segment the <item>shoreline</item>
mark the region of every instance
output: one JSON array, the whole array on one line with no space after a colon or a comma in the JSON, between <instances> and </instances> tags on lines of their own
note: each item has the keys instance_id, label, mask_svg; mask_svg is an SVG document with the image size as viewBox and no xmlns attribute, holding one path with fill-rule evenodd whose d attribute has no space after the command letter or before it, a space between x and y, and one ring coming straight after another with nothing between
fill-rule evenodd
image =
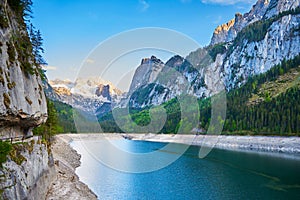
<instances>
[{"instance_id":1,"label":"shoreline","mask_svg":"<svg viewBox=\"0 0 300 200\"><path fill-rule=\"evenodd\" d=\"M276 153L291 155L295 155L300 157L300 137L294 136L239 136L217 135L191 135L170 134L134 133L125 134L121 133L79 133L77 134L62 134L58 136L67 143L69 143L74 140L76 141L81 140L99 140L104 138L111 139L124 139L124 135L128 139L139 141L159 142L170 143L177 143L198 146L202 146L211 147L219 149L230 150L255 152Z\"/></svg>"},{"instance_id":2,"label":"shoreline","mask_svg":"<svg viewBox=\"0 0 300 200\"><path fill-rule=\"evenodd\" d=\"M203 146L226 150L245 151L252 152L275 153L279 153L283 155L291 155L300 156L300 137L292 136L289 137L285 136L234 136L220 135L216 136L210 135L186 135L164 134L144 134L140 135L136 134L129 134L132 138L132 140L143 141L156 142L177 143L198 146Z\"/></svg>"},{"instance_id":3,"label":"shoreline","mask_svg":"<svg viewBox=\"0 0 300 200\"><path fill-rule=\"evenodd\" d=\"M97 197L88 186L80 181L78 176L75 172L76 168L80 166L81 162L80 163L81 155L77 152L71 147L69 143L70 141L66 138L58 135L54 137L56 141L52 145L51 149L54 160L55 166L56 175L55 179L52 183L49 188L46 196L46 200L57 200L61 199L70 200L76 199L87 200L97 200Z\"/></svg>"}]
</instances>

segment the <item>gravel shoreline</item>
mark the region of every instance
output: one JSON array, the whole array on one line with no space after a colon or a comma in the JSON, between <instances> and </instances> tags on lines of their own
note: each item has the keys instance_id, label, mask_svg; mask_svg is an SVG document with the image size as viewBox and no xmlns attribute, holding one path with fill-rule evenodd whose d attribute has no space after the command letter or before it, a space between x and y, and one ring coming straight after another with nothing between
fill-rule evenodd
<instances>
[{"instance_id":1,"label":"gravel shoreline","mask_svg":"<svg viewBox=\"0 0 300 200\"><path fill-rule=\"evenodd\" d=\"M124 139L125 136L128 139L144 141L160 142L173 143L178 143L191 145L212 147L222 149L242 151L243 150L257 152L269 152L287 154L292 154L300 157L300 137L262 136L242 136L212 135L196 135L164 134L154 134L150 133L142 134L122 134L112 133L100 134L91 133L87 134L63 134L58 136L68 143L73 140L100 140L104 138L111 139Z\"/></svg>"},{"instance_id":2,"label":"gravel shoreline","mask_svg":"<svg viewBox=\"0 0 300 200\"><path fill-rule=\"evenodd\" d=\"M289 137L267 136L227 136L221 135L217 136L207 135L184 135L162 134L129 134L133 140L149 141L156 142L179 143L200 146L214 147L214 148L230 150L244 151L263 152L267 152L287 154L292 154L300 157L300 137Z\"/></svg>"},{"instance_id":3,"label":"gravel shoreline","mask_svg":"<svg viewBox=\"0 0 300 200\"><path fill-rule=\"evenodd\" d=\"M76 152L69 144L70 140L66 137L62 135L55 136L55 141L52 146L52 151L54 159L56 172L56 178L49 188L46 198L46 200L57 200L61 199L68 200L96 200L97 196L88 188L88 186L81 182L78 177L75 173L75 169L81 165L80 161L81 155Z\"/></svg>"}]
</instances>

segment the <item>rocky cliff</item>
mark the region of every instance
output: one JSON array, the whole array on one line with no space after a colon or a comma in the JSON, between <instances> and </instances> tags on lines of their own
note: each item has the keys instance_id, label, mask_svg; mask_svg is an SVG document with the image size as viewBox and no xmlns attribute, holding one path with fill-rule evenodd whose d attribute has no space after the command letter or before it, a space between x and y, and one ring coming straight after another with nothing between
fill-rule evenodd
<instances>
[{"instance_id":1,"label":"rocky cliff","mask_svg":"<svg viewBox=\"0 0 300 200\"><path fill-rule=\"evenodd\" d=\"M271 0L258 0L258 2L252 7L251 11L243 15L240 13L235 14L235 18L231 20L227 23L219 26L215 29L213 36L211 40L211 45L214 45L218 43L227 42L231 41L236 37L237 33L241 31L244 27L254 22L262 19L268 7L270 2L269 1Z\"/></svg>"},{"instance_id":2,"label":"rocky cliff","mask_svg":"<svg viewBox=\"0 0 300 200\"><path fill-rule=\"evenodd\" d=\"M54 170L52 157L46 144L44 144L36 137L23 140L32 135L32 129L47 120L47 104L42 85L42 76L41 69L37 67L32 44L27 32L27 26L24 21L25 11L26 7L23 1L12 1L0 0L0 140L15 139L22 139L22 142L10 144L11 148L9 155L4 155L1 148L1 156L7 157L7 162L1 163L0 170L0 199L42 199L46 196L47 189L53 177ZM6 143L1 141L1 145Z\"/></svg>"},{"instance_id":3,"label":"rocky cliff","mask_svg":"<svg viewBox=\"0 0 300 200\"><path fill-rule=\"evenodd\" d=\"M34 200L45 199L47 192L48 188L50 184L54 179L56 174L53 160L52 156L49 152L47 144L43 144L39 138L35 137L35 138L22 144L15 144L7 162L3 164L3 166L0 170L0 175L1 199L9 200L10 199L18 200L25 199L30 199Z\"/></svg>"},{"instance_id":4,"label":"rocky cliff","mask_svg":"<svg viewBox=\"0 0 300 200\"><path fill-rule=\"evenodd\" d=\"M252 7L251 11L243 15L238 13L235 18L226 24L217 27L212 37L211 44L207 47L199 49L189 55L185 58L180 58L180 56L175 56L169 60L166 64L160 63L158 69L146 64L142 60L142 65L138 67L132 82L132 88L136 88L135 92L129 92L130 96L129 104L134 107L142 107L154 105L158 105L179 95L185 93L197 96L199 98L208 97L224 89L230 90L243 84L253 75L263 73L267 71L284 60L292 59L300 53L300 10L299 6L300 0L289 1L285 0L260 0ZM148 79L152 73L156 74L156 80ZM166 78L172 69L176 71L173 75Z\"/></svg>"},{"instance_id":5,"label":"rocky cliff","mask_svg":"<svg viewBox=\"0 0 300 200\"><path fill-rule=\"evenodd\" d=\"M23 19L18 16L14 10L3 0L0 0L0 6L1 23L0 32L0 112L0 138L9 138L17 136L30 136L32 127L37 126L45 121L47 117L47 108L46 101L42 86L41 78L36 67L33 63L33 59L29 55L31 54L30 49L30 42Z\"/></svg>"},{"instance_id":6,"label":"rocky cliff","mask_svg":"<svg viewBox=\"0 0 300 200\"><path fill-rule=\"evenodd\" d=\"M140 66L136 69L133 79L131 83L130 88L128 94L131 94L140 87L153 82L156 80L157 76L161 71L164 66L164 63L159 59L154 56L150 57L152 58L146 58L142 59Z\"/></svg>"},{"instance_id":7,"label":"rocky cliff","mask_svg":"<svg viewBox=\"0 0 300 200\"><path fill-rule=\"evenodd\" d=\"M228 23L218 26L215 30L210 44L213 45L220 43L229 42L234 40L239 32L245 27L257 21L261 20L265 20L277 15L285 11L294 9L298 7L300 3L300 0L258 0L256 4L252 8L249 12L243 15L239 13L236 14L234 19L230 20Z\"/></svg>"}]
</instances>

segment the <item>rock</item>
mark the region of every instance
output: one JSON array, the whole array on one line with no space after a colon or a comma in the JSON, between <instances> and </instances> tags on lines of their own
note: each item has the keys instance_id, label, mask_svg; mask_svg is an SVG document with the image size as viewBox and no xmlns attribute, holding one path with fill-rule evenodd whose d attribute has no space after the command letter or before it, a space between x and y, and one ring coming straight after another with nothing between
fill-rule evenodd
<instances>
[{"instance_id":1,"label":"rock","mask_svg":"<svg viewBox=\"0 0 300 200\"><path fill-rule=\"evenodd\" d=\"M28 35L25 26L19 23L15 14L8 6L4 6L0 9L6 9L4 13L9 13L9 22L7 26L0 29L1 36L0 41L1 54L0 59L0 124L1 128L0 133L0 138L21 137L24 135L31 135L31 129L46 121L47 117L47 106L42 84L41 78L37 72L36 67L33 63L33 60L26 54L25 50L22 51L17 45L25 42ZM27 68L24 67L24 56L28 59ZM1 0L1 5L4 5L4 0ZM33 73L29 72L30 67Z\"/></svg>"},{"instance_id":2,"label":"rock","mask_svg":"<svg viewBox=\"0 0 300 200\"><path fill-rule=\"evenodd\" d=\"M129 95L130 95L136 90L142 86L144 86L155 81L155 80L162 69L164 65L164 63L160 60L158 59L154 56L150 57L152 58L146 58L142 59L141 64L136 70L132 80L128 94Z\"/></svg>"},{"instance_id":3,"label":"rock","mask_svg":"<svg viewBox=\"0 0 300 200\"><path fill-rule=\"evenodd\" d=\"M211 40L211 45L212 45L223 42L229 40L228 37L229 37L228 34L229 36L229 31L233 26L235 23L235 19L233 19L228 22L217 27L214 32L213 36Z\"/></svg>"},{"instance_id":4,"label":"rock","mask_svg":"<svg viewBox=\"0 0 300 200\"><path fill-rule=\"evenodd\" d=\"M289 10L294 9L300 6L300 0L270 0L270 4L265 14L265 18L269 18L279 14L281 12Z\"/></svg>"},{"instance_id":5,"label":"rock","mask_svg":"<svg viewBox=\"0 0 300 200\"><path fill-rule=\"evenodd\" d=\"M31 140L19 145L20 153L16 155L20 160L21 156L25 159L22 163L16 163L10 156L7 162L3 164L3 168L0 168L0 171L3 175L5 181L0 181L0 188L4 189L0 197L3 199L12 199L16 200L27 199L45 199L49 185L51 184L55 177L55 171L54 164L52 156L48 154L48 149L46 145L41 143L39 139L36 137Z\"/></svg>"},{"instance_id":6,"label":"rock","mask_svg":"<svg viewBox=\"0 0 300 200\"><path fill-rule=\"evenodd\" d=\"M238 31L239 32L245 27L254 22L262 19L265 14L267 9L268 9L269 4L269 0L258 0L256 4L252 7L251 11L243 15L239 13L236 14L234 19L231 20L227 23L217 27L212 37L210 45L214 45L220 43L229 42L233 40L234 40L237 35ZM284 1L286 0L282 0L280 1Z\"/></svg>"},{"instance_id":7,"label":"rock","mask_svg":"<svg viewBox=\"0 0 300 200\"><path fill-rule=\"evenodd\" d=\"M293 31L297 26L298 28L300 20L300 15L289 15L283 17L277 21L272 24L269 29L263 40L255 42L250 43L246 41L242 44L235 47L232 53L228 56L224 62L224 74L226 86L228 90L240 85L246 81L248 77L258 74L264 73L270 69L275 65L280 64L284 59L288 60L293 58L300 53L300 34Z\"/></svg>"},{"instance_id":8,"label":"rock","mask_svg":"<svg viewBox=\"0 0 300 200\"><path fill-rule=\"evenodd\" d=\"M53 81L50 81L50 85L45 84L44 86L45 88L47 97L53 100L57 100L65 103L70 105L75 108L83 111L93 113L97 111L99 107L100 107L105 103L111 103L113 104L118 103L123 93L111 83L100 78L94 77L88 77L86 78L78 78L74 83L68 80L61 80L57 79Z\"/></svg>"},{"instance_id":9,"label":"rock","mask_svg":"<svg viewBox=\"0 0 300 200\"><path fill-rule=\"evenodd\" d=\"M55 142L52 147L52 151L55 159L58 163L60 163L57 167L57 172L56 177L52 185L50 186L45 199L47 200L66 199L64 200L81 199L85 199L89 200L93 199L97 200L97 197L86 185L81 182L78 177L75 173L75 168L80 167L80 160L81 156L73 149L69 145L68 143L63 140L64 135L60 135L55 137Z\"/></svg>"},{"instance_id":10,"label":"rock","mask_svg":"<svg viewBox=\"0 0 300 200\"><path fill-rule=\"evenodd\" d=\"M106 85L100 84L97 88L95 92L95 93L98 97L101 96L105 98L107 98L108 101L111 101L110 90L110 85Z\"/></svg>"}]
</instances>

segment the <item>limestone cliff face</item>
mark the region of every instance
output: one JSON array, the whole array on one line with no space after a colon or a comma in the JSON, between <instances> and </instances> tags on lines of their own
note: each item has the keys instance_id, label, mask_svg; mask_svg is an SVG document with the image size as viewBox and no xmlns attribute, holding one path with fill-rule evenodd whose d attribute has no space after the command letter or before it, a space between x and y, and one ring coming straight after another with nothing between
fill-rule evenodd
<instances>
[{"instance_id":1,"label":"limestone cliff face","mask_svg":"<svg viewBox=\"0 0 300 200\"><path fill-rule=\"evenodd\" d=\"M146 58L142 59L141 64L136 70L131 84L130 87L128 94L131 94L140 87L148 84L154 82L157 77L157 76L163 68L164 64L161 60L158 59L154 56L150 57L152 58Z\"/></svg>"},{"instance_id":2,"label":"limestone cliff face","mask_svg":"<svg viewBox=\"0 0 300 200\"><path fill-rule=\"evenodd\" d=\"M224 63L223 65L224 71L222 75L225 77L225 81L227 89L230 89L236 86L238 86L245 82L249 76L266 72L274 66L280 63L285 59L288 60L293 58L300 53L300 32L295 30L299 29L300 19L300 14L296 15L288 15L281 18L276 21L271 25L263 39L259 41L249 42L245 40L240 44L235 46L235 47L231 54L224 59Z\"/></svg>"},{"instance_id":3,"label":"limestone cliff face","mask_svg":"<svg viewBox=\"0 0 300 200\"><path fill-rule=\"evenodd\" d=\"M49 153L48 149L46 145L41 143L41 141L36 137L27 143L21 144L14 150L15 158L9 157L7 162L3 164L3 168L0 168L0 188L3 190L1 194L0 198L9 200L11 199L18 200L29 199L36 200L45 199L49 185L54 179L56 174L54 166L54 162L52 157Z\"/></svg>"},{"instance_id":4,"label":"limestone cliff face","mask_svg":"<svg viewBox=\"0 0 300 200\"><path fill-rule=\"evenodd\" d=\"M18 1L14 1L13 7L10 6L11 1L0 0L0 98L0 140L6 139L26 137L32 135L32 129L47 120L47 104L43 89L41 78L39 71L34 64L34 58L32 52L32 46L26 30L26 26L24 22L23 16L18 9ZM25 199L44 199L49 185L54 177L55 170L53 166L53 159L46 146L36 137L19 144L13 144L12 150L7 160L0 169L0 188L1 190L0 199L14 199L18 200Z\"/></svg>"},{"instance_id":5,"label":"limestone cliff face","mask_svg":"<svg viewBox=\"0 0 300 200\"><path fill-rule=\"evenodd\" d=\"M270 0L270 5L269 5L267 10L265 14L265 18L269 18L279 14L281 12L297 8L300 4L300 1L298 0Z\"/></svg>"},{"instance_id":6,"label":"limestone cliff face","mask_svg":"<svg viewBox=\"0 0 300 200\"><path fill-rule=\"evenodd\" d=\"M268 8L270 2L269 1L271 0L258 0L258 2L252 7L251 11L243 15L239 13L236 14L234 19L230 20L228 23L218 26L215 30L213 36L211 40L211 45L214 45L218 43L229 42L233 40L237 35L237 33L241 31L244 27L254 22L262 19L265 13Z\"/></svg>"},{"instance_id":7,"label":"limestone cliff face","mask_svg":"<svg viewBox=\"0 0 300 200\"><path fill-rule=\"evenodd\" d=\"M198 97L203 97L208 95L208 91L204 82L204 68L201 68L198 70L193 66L192 62L196 62L203 59L198 57L195 60L193 56L191 56L185 59L178 55L177 55L168 60L166 64L165 64L160 61L159 64L153 65L156 67L144 63L145 58L140 66L137 70L133 78L131 88L137 88L133 91L134 90L129 91L128 95L129 101L129 105L133 107L142 107L154 105L158 105L171 99L179 95L184 94L196 95Z\"/></svg>"},{"instance_id":8,"label":"limestone cliff face","mask_svg":"<svg viewBox=\"0 0 300 200\"><path fill-rule=\"evenodd\" d=\"M211 40L211 45L215 45L215 44L233 41L239 32L245 27L257 21L262 20L268 19L279 14L279 13L297 8L300 4L300 0L258 0L256 4L252 7L251 11L243 15L239 13L235 14L235 19L230 20L228 23L218 26L215 30Z\"/></svg>"},{"instance_id":9,"label":"limestone cliff face","mask_svg":"<svg viewBox=\"0 0 300 200\"><path fill-rule=\"evenodd\" d=\"M25 53L31 50L23 50L29 47L25 45L24 41L29 40L24 24L19 23L18 18L10 7L2 0L0 1L1 9L1 17L6 20L6 24L2 24L0 28L0 127L0 138L8 138L16 136L31 135L31 128L40 124L46 120L47 116L47 108L46 101L40 77L36 70L32 59ZM26 67L32 69L32 72L26 71ZM27 66L24 65L25 62Z\"/></svg>"},{"instance_id":10,"label":"limestone cliff face","mask_svg":"<svg viewBox=\"0 0 300 200\"><path fill-rule=\"evenodd\" d=\"M221 77L224 81L227 90L229 90L244 83L252 75L263 73L267 71L284 60L292 59L300 53L300 37L299 30L300 16L299 12L290 13L282 15L283 12L291 11L295 9L299 9L300 0L259 0L253 7L250 12L243 15L236 15L234 24L227 30L225 30L219 34L215 32L212 38L211 44L212 46L218 43L221 43L232 49L223 54L224 58L220 66ZM255 38L245 31L240 34L238 39L238 34L245 28L249 28L255 22L259 22L268 26L266 31L262 38L254 39ZM260 28L255 30L262 30L261 26ZM256 35L261 33L252 33Z\"/></svg>"}]
</instances>

